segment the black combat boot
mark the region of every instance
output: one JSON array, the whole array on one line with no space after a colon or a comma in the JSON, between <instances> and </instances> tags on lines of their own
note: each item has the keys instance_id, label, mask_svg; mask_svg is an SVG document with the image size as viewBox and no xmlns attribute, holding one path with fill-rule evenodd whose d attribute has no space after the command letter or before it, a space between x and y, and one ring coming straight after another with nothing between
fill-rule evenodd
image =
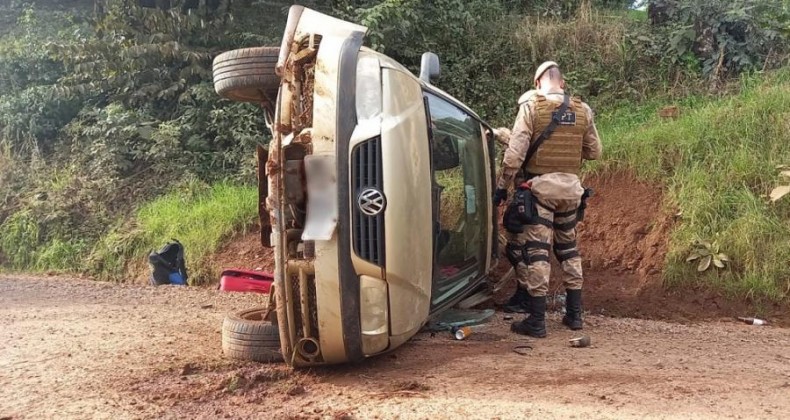
<instances>
[{"instance_id":1,"label":"black combat boot","mask_svg":"<svg viewBox=\"0 0 790 420\"><path fill-rule=\"evenodd\" d=\"M529 299L529 295L527 291L517 284L516 289L514 293L510 298L503 306L504 312L509 313L527 313L527 300Z\"/></svg>"},{"instance_id":2,"label":"black combat boot","mask_svg":"<svg viewBox=\"0 0 790 420\"><path fill-rule=\"evenodd\" d=\"M582 310L582 290L574 290L566 289L566 313L563 318L562 323L572 330L579 330L583 329Z\"/></svg>"},{"instance_id":3,"label":"black combat boot","mask_svg":"<svg viewBox=\"0 0 790 420\"><path fill-rule=\"evenodd\" d=\"M545 319L546 305L546 300L545 296L536 297L529 295L528 298L528 315L522 322L516 322L511 325L511 331L519 334L526 335L538 338L542 338L546 337Z\"/></svg>"}]
</instances>

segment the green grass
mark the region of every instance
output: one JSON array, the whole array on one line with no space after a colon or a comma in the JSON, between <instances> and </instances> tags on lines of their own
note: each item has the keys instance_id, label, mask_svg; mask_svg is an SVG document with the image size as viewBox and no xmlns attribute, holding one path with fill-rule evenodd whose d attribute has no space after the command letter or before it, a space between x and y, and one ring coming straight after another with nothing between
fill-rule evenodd
<instances>
[{"instance_id":1,"label":"green grass","mask_svg":"<svg viewBox=\"0 0 790 420\"><path fill-rule=\"evenodd\" d=\"M42 246L35 253L36 257L35 264L32 268L36 271L59 272L71 272L80 271L80 268L84 261L83 257L88 250L87 244L82 240L78 239L70 240L64 240L59 238L55 238Z\"/></svg>"},{"instance_id":2,"label":"green grass","mask_svg":"<svg viewBox=\"0 0 790 420\"><path fill-rule=\"evenodd\" d=\"M438 184L443 188L440 203L440 220L442 229L451 230L457 230L463 221L465 210L465 197L463 175L463 171L459 166L448 170L438 171L434 173Z\"/></svg>"},{"instance_id":3,"label":"green grass","mask_svg":"<svg viewBox=\"0 0 790 420\"><path fill-rule=\"evenodd\" d=\"M177 239L184 245L190 282L194 284L206 283L215 280L216 271L210 264L209 257L233 234L245 231L255 219L257 212L257 190L253 187L221 183L205 188L190 187L166 195L144 205L137 211L134 220L117 226L97 244L91 252L90 263L92 272L102 279L124 279L129 263L145 261L149 252L160 247L173 238Z\"/></svg>"},{"instance_id":4,"label":"green grass","mask_svg":"<svg viewBox=\"0 0 790 420\"><path fill-rule=\"evenodd\" d=\"M21 269L29 266L35 263L36 249L38 245L40 233L38 225L29 212L17 212L6 219L0 226L0 253L4 258L2 262L4 266L14 269Z\"/></svg>"},{"instance_id":5,"label":"green grass","mask_svg":"<svg viewBox=\"0 0 790 420\"><path fill-rule=\"evenodd\" d=\"M132 217L118 224L93 244L80 237L42 239L36 220L27 212L18 212L7 219L0 227L0 256L5 257L0 263L2 269L35 272L57 272L66 273L85 272L102 280L123 281L130 277L130 268L146 267L148 253L162 246L173 238L178 239L184 245L191 284L201 284L216 280L217 270L212 266L210 258L228 238L247 229L257 217L257 191L255 187L221 183L210 186L198 183L190 183L168 194L142 205Z\"/></svg>"},{"instance_id":6,"label":"green grass","mask_svg":"<svg viewBox=\"0 0 790 420\"><path fill-rule=\"evenodd\" d=\"M38 222L28 211L20 211L6 219L0 227L0 258L0 270L5 269L38 272L79 272L87 248L84 241L76 238L70 240L59 238L54 238L47 241L42 240Z\"/></svg>"},{"instance_id":7,"label":"green grass","mask_svg":"<svg viewBox=\"0 0 790 420\"><path fill-rule=\"evenodd\" d=\"M744 78L742 93L718 100L689 98L680 104L681 118L663 122L657 115L658 103L637 109L623 108L601 116L598 125L604 144L604 159L591 167L590 171L608 171L625 168L633 170L638 176L666 187L666 205L682 213L671 236L665 271L667 284L711 285L730 294L775 300L787 299L790 288L790 198L771 205L766 196L778 182L776 165L790 164L790 71L783 71L760 78ZM693 239L717 241L733 261L727 269L700 274L685 259L689 254Z\"/></svg>"}]
</instances>

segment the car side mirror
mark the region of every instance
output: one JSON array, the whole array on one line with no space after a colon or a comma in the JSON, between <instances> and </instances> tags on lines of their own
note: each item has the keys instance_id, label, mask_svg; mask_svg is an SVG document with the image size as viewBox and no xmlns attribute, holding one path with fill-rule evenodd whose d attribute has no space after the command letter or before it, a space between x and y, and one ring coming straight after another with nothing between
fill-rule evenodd
<instances>
[{"instance_id":1,"label":"car side mirror","mask_svg":"<svg viewBox=\"0 0 790 420\"><path fill-rule=\"evenodd\" d=\"M425 52L422 56L421 63L420 76L419 78L426 83L430 84L432 79L438 78L440 75L440 66L439 57L435 53L429 52Z\"/></svg>"}]
</instances>

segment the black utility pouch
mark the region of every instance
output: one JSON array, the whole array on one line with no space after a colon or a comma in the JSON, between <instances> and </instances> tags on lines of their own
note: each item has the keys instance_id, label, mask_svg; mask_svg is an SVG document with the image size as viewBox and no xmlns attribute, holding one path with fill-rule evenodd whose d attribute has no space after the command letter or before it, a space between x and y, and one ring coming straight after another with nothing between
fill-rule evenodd
<instances>
[{"instance_id":1,"label":"black utility pouch","mask_svg":"<svg viewBox=\"0 0 790 420\"><path fill-rule=\"evenodd\" d=\"M514 196L513 202L517 204L517 216L519 221L523 224L531 224L535 221L537 214L536 201L530 189L524 189L518 188Z\"/></svg>"},{"instance_id":2,"label":"black utility pouch","mask_svg":"<svg viewBox=\"0 0 790 420\"><path fill-rule=\"evenodd\" d=\"M503 224L507 232L512 233L523 233L524 230L523 223L520 221L518 213L518 203L514 198L508 205L504 213L503 218Z\"/></svg>"},{"instance_id":3,"label":"black utility pouch","mask_svg":"<svg viewBox=\"0 0 790 420\"><path fill-rule=\"evenodd\" d=\"M581 198L581 202L579 207L577 211L577 222L583 221L585 215L585 211L587 206L587 200L594 195L594 190L591 188L585 188Z\"/></svg>"}]
</instances>

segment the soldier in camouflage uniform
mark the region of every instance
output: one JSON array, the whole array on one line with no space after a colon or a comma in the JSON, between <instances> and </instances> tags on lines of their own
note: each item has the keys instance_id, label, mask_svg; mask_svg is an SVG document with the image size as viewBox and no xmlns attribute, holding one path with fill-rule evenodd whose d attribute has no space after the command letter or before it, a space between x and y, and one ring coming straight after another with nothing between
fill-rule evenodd
<instances>
[{"instance_id":1,"label":"soldier in camouflage uniform","mask_svg":"<svg viewBox=\"0 0 790 420\"><path fill-rule=\"evenodd\" d=\"M581 291L583 282L582 263L576 244L576 232L577 214L584 191L578 177L583 159L592 160L599 158L602 148L590 107L578 98L567 97L564 92L564 80L557 64L553 62L545 62L537 70L534 77L536 89L525 93L519 100L519 110L504 157L501 173L497 183L494 201L497 206L506 200L508 187L517 181L516 187L531 192L534 210L529 222L517 229L509 229L507 249L508 258L515 267L518 283L516 293L507 306L523 306L528 314L523 321L514 323L510 328L515 332L535 337L546 337L545 321L546 297L550 273L549 253L552 249L564 272L563 279L567 294L564 324L574 330L583 329ZM551 123L555 117L554 128L525 162L530 145L537 140ZM560 115L559 110L565 100L566 111Z\"/></svg>"}]
</instances>

